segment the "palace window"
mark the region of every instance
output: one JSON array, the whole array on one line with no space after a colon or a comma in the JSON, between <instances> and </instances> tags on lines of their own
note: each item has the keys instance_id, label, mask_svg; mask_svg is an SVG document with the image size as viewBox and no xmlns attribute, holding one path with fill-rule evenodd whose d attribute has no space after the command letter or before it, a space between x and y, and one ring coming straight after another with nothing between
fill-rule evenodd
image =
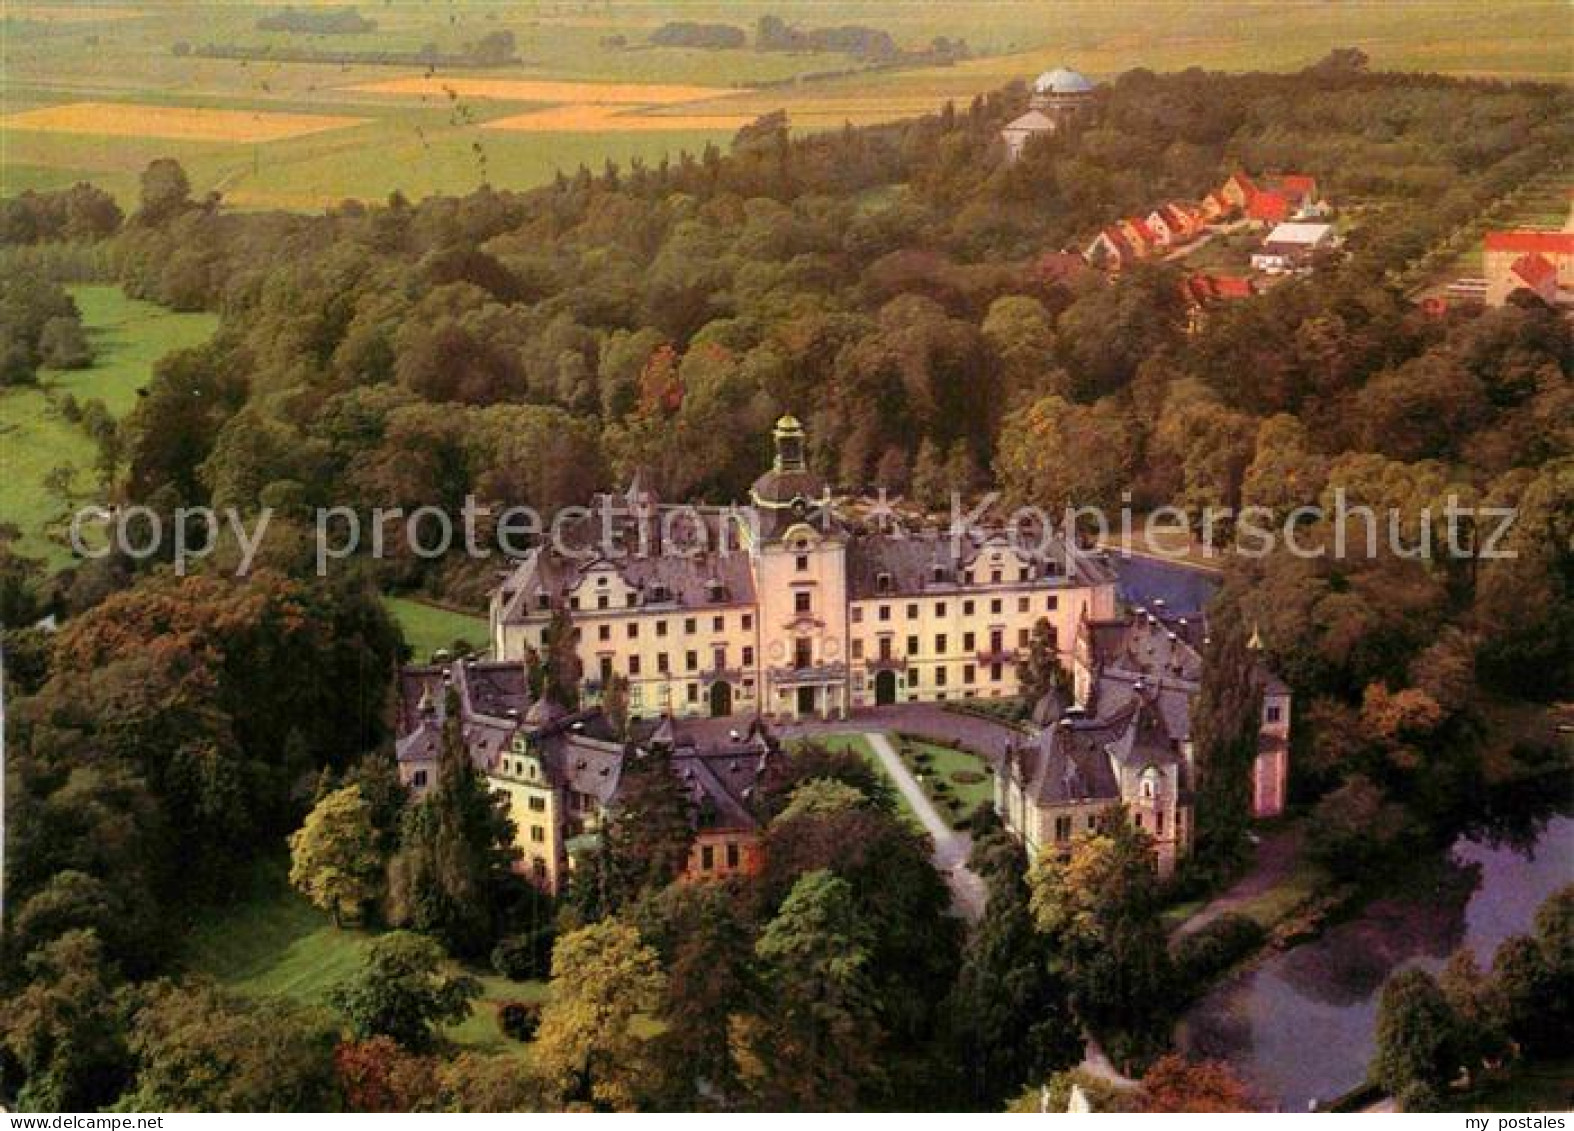
<instances>
[{"instance_id":1,"label":"palace window","mask_svg":"<svg viewBox=\"0 0 1574 1131\"><path fill-rule=\"evenodd\" d=\"M690 617L684 619L684 633L688 635L694 634L697 630L697 625L696 618Z\"/></svg>"},{"instance_id":2,"label":"palace window","mask_svg":"<svg viewBox=\"0 0 1574 1131\"><path fill-rule=\"evenodd\" d=\"M1282 713L1281 707L1275 705L1271 705L1266 708L1266 718L1269 723L1277 723L1281 721Z\"/></svg>"},{"instance_id":3,"label":"palace window","mask_svg":"<svg viewBox=\"0 0 1574 1131\"><path fill-rule=\"evenodd\" d=\"M641 674L641 658L637 655L633 655L629 657L628 664L629 674L632 678Z\"/></svg>"},{"instance_id":4,"label":"palace window","mask_svg":"<svg viewBox=\"0 0 1574 1131\"><path fill-rule=\"evenodd\" d=\"M948 642L946 634L937 634L935 638L935 650L937 654L943 655L948 651L947 646Z\"/></svg>"},{"instance_id":5,"label":"palace window","mask_svg":"<svg viewBox=\"0 0 1574 1131\"><path fill-rule=\"evenodd\" d=\"M972 600L967 600L963 602L963 612L964 616L972 616L975 612L975 602Z\"/></svg>"},{"instance_id":6,"label":"palace window","mask_svg":"<svg viewBox=\"0 0 1574 1131\"><path fill-rule=\"evenodd\" d=\"M599 661L600 677L603 682L607 681L613 673L612 657L608 656L600 656Z\"/></svg>"},{"instance_id":7,"label":"palace window","mask_svg":"<svg viewBox=\"0 0 1574 1131\"><path fill-rule=\"evenodd\" d=\"M728 867L734 869L740 866L740 851L737 842L729 842L726 846L726 862Z\"/></svg>"},{"instance_id":8,"label":"palace window","mask_svg":"<svg viewBox=\"0 0 1574 1131\"><path fill-rule=\"evenodd\" d=\"M863 608L860 606L853 606L850 610L850 622L854 624L861 624L863 621Z\"/></svg>"},{"instance_id":9,"label":"palace window","mask_svg":"<svg viewBox=\"0 0 1574 1131\"><path fill-rule=\"evenodd\" d=\"M751 631L753 626L753 617L751 613L744 613L741 617L741 627L743 631Z\"/></svg>"},{"instance_id":10,"label":"palace window","mask_svg":"<svg viewBox=\"0 0 1574 1131\"><path fill-rule=\"evenodd\" d=\"M531 811L538 812L543 812L546 808L546 803L544 798L537 796L532 796L528 798L528 807Z\"/></svg>"},{"instance_id":11,"label":"palace window","mask_svg":"<svg viewBox=\"0 0 1574 1131\"><path fill-rule=\"evenodd\" d=\"M799 614L807 614L811 612L812 606L812 594L807 590L798 590L794 592L794 600L795 612Z\"/></svg>"},{"instance_id":12,"label":"palace window","mask_svg":"<svg viewBox=\"0 0 1574 1131\"><path fill-rule=\"evenodd\" d=\"M937 687L942 687L946 685L947 681L947 669L943 666L939 666L935 668L934 677L934 682Z\"/></svg>"},{"instance_id":13,"label":"palace window","mask_svg":"<svg viewBox=\"0 0 1574 1131\"><path fill-rule=\"evenodd\" d=\"M991 600L990 605L991 614L998 615L1002 613L1002 602L999 598Z\"/></svg>"},{"instance_id":14,"label":"palace window","mask_svg":"<svg viewBox=\"0 0 1574 1131\"><path fill-rule=\"evenodd\" d=\"M708 844L701 846L701 869L704 871L711 871L714 867L714 850L713 846Z\"/></svg>"},{"instance_id":15,"label":"palace window","mask_svg":"<svg viewBox=\"0 0 1574 1131\"><path fill-rule=\"evenodd\" d=\"M610 641L610 632L611 626L607 624L598 625L598 639L602 641Z\"/></svg>"},{"instance_id":16,"label":"palace window","mask_svg":"<svg viewBox=\"0 0 1574 1131\"><path fill-rule=\"evenodd\" d=\"M908 620L918 619L919 615L919 607L915 602L906 606L906 616Z\"/></svg>"},{"instance_id":17,"label":"palace window","mask_svg":"<svg viewBox=\"0 0 1574 1131\"><path fill-rule=\"evenodd\" d=\"M627 626L627 637L630 639L637 639L639 635L639 626L638 622L630 622Z\"/></svg>"},{"instance_id":18,"label":"palace window","mask_svg":"<svg viewBox=\"0 0 1574 1131\"><path fill-rule=\"evenodd\" d=\"M541 843L545 841L545 831L543 827L539 825L532 825L530 832L532 842Z\"/></svg>"},{"instance_id":19,"label":"palace window","mask_svg":"<svg viewBox=\"0 0 1574 1131\"><path fill-rule=\"evenodd\" d=\"M1046 611L1056 611L1058 608L1059 595L1049 595L1046 599Z\"/></svg>"},{"instance_id":20,"label":"palace window","mask_svg":"<svg viewBox=\"0 0 1574 1131\"><path fill-rule=\"evenodd\" d=\"M659 673L666 674L669 670L669 658L666 652L657 653L657 669Z\"/></svg>"},{"instance_id":21,"label":"palace window","mask_svg":"<svg viewBox=\"0 0 1574 1131\"><path fill-rule=\"evenodd\" d=\"M947 615L947 606L945 602L938 602L935 607L935 615L942 618Z\"/></svg>"},{"instance_id":22,"label":"palace window","mask_svg":"<svg viewBox=\"0 0 1574 1131\"><path fill-rule=\"evenodd\" d=\"M610 605L610 598L608 594L603 593L597 595L597 608L601 610L609 609Z\"/></svg>"},{"instance_id":23,"label":"palace window","mask_svg":"<svg viewBox=\"0 0 1574 1131\"><path fill-rule=\"evenodd\" d=\"M1023 596L1018 599L1018 613L1028 613L1030 610L1030 598Z\"/></svg>"},{"instance_id":24,"label":"palace window","mask_svg":"<svg viewBox=\"0 0 1574 1131\"><path fill-rule=\"evenodd\" d=\"M656 622L655 628L656 636L662 638L666 637L668 633L668 622L664 620L660 620Z\"/></svg>"},{"instance_id":25,"label":"palace window","mask_svg":"<svg viewBox=\"0 0 1574 1131\"><path fill-rule=\"evenodd\" d=\"M860 638L854 638L851 643L852 659L857 660L862 659L864 654L864 641Z\"/></svg>"},{"instance_id":26,"label":"palace window","mask_svg":"<svg viewBox=\"0 0 1574 1131\"><path fill-rule=\"evenodd\" d=\"M999 569L991 570L990 583L998 585L1002 580L1002 573Z\"/></svg>"},{"instance_id":27,"label":"palace window","mask_svg":"<svg viewBox=\"0 0 1574 1131\"><path fill-rule=\"evenodd\" d=\"M722 615L713 616L712 625L712 630L716 632L720 632L724 631L725 619Z\"/></svg>"},{"instance_id":28,"label":"palace window","mask_svg":"<svg viewBox=\"0 0 1574 1131\"><path fill-rule=\"evenodd\" d=\"M962 684L970 686L975 683L976 677L976 670L974 665L970 664L965 664L963 668Z\"/></svg>"},{"instance_id":29,"label":"palace window","mask_svg":"<svg viewBox=\"0 0 1574 1131\"><path fill-rule=\"evenodd\" d=\"M795 559L795 569L799 572L807 572L809 568L809 556L806 554L798 554Z\"/></svg>"},{"instance_id":30,"label":"palace window","mask_svg":"<svg viewBox=\"0 0 1574 1131\"><path fill-rule=\"evenodd\" d=\"M910 655L916 656L920 653L919 638L916 636L909 636L907 639L907 650Z\"/></svg>"},{"instance_id":31,"label":"palace window","mask_svg":"<svg viewBox=\"0 0 1574 1131\"><path fill-rule=\"evenodd\" d=\"M878 619L882 622L888 622L891 618L891 607L887 605L881 605L878 609Z\"/></svg>"},{"instance_id":32,"label":"palace window","mask_svg":"<svg viewBox=\"0 0 1574 1131\"><path fill-rule=\"evenodd\" d=\"M1072 824L1072 818L1068 816L1057 816L1055 820L1055 839L1062 842L1067 841L1071 838Z\"/></svg>"},{"instance_id":33,"label":"palace window","mask_svg":"<svg viewBox=\"0 0 1574 1131\"><path fill-rule=\"evenodd\" d=\"M689 671L693 671L698 669L698 655L697 651L690 650L685 653L685 668Z\"/></svg>"},{"instance_id":34,"label":"palace window","mask_svg":"<svg viewBox=\"0 0 1574 1131\"><path fill-rule=\"evenodd\" d=\"M412 776L412 784L418 788L426 786L428 779L427 771L423 770L416 770Z\"/></svg>"},{"instance_id":35,"label":"palace window","mask_svg":"<svg viewBox=\"0 0 1574 1131\"><path fill-rule=\"evenodd\" d=\"M976 636L975 632L965 632L963 639L963 650L966 652L971 652L975 650Z\"/></svg>"},{"instance_id":36,"label":"palace window","mask_svg":"<svg viewBox=\"0 0 1574 1131\"><path fill-rule=\"evenodd\" d=\"M746 667L752 667L754 664L754 650L753 646L745 645L742 650L742 665Z\"/></svg>"}]
</instances>

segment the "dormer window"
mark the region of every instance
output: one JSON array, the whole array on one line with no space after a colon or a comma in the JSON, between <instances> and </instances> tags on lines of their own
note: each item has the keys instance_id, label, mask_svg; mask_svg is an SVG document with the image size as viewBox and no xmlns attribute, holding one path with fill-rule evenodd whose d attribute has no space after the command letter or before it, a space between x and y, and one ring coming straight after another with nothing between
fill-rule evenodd
<instances>
[{"instance_id":1,"label":"dormer window","mask_svg":"<svg viewBox=\"0 0 1574 1131\"><path fill-rule=\"evenodd\" d=\"M550 609L550 595L544 590L538 589L535 595L536 605L536 609L544 611Z\"/></svg>"},{"instance_id":2,"label":"dormer window","mask_svg":"<svg viewBox=\"0 0 1574 1131\"><path fill-rule=\"evenodd\" d=\"M655 585L652 591L652 601L659 603L665 603L671 601L671 596L668 588L664 585Z\"/></svg>"},{"instance_id":3,"label":"dormer window","mask_svg":"<svg viewBox=\"0 0 1574 1131\"><path fill-rule=\"evenodd\" d=\"M878 592L883 593L890 593L892 586L892 577L889 572L883 571L877 575L876 582Z\"/></svg>"},{"instance_id":4,"label":"dormer window","mask_svg":"<svg viewBox=\"0 0 1574 1131\"><path fill-rule=\"evenodd\" d=\"M943 583L947 578L947 572L944 566L940 564L935 564L932 568L932 572L931 576L934 583Z\"/></svg>"},{"instance_id":5,"label":"dormer window","mask_svg":"<svg viewBox=\"0 0 1574 1131\"><path fill-rule=\"evenodd\" d=\"M708 599L713 602L720 602L724 600L726 595L725 586L718 580L712 579L707 582L706 586Z\"/></svg>"}]
</instances>

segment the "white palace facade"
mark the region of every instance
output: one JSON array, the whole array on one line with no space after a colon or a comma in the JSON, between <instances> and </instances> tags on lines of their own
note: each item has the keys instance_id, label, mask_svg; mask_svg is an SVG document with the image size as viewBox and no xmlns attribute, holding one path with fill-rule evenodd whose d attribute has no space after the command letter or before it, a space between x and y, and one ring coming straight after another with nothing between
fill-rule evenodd
<instances>
[{"instance_id":1,"label":"white palace facade","mask_svg":"<svg viewBox=\"0 0 1574 1131\"><path fill-rule=\"evenodd\" d=\"M621 496L593 499L574 545L534 548L493 593L490 608L491 655L506 662L540 650L555 611L566 610L573 627L587 695L593 701L614 673L628 679L630 713L635 717L744 714L783 719L839 717L851 709L888 704L1005 697L1019 693L1017 666L1037 622L1047 620L1068 670L1081 624L1110 620L1116 612L1116 574L1100 556L1051 537L1041 546L1019 546L1001 529L919 536L856 531L834 519L828 487L807 466L803 428L786 416L775 426L775 464L754 483L747 508L667 506L637 485Z\"/></svg>"}]
</instances>

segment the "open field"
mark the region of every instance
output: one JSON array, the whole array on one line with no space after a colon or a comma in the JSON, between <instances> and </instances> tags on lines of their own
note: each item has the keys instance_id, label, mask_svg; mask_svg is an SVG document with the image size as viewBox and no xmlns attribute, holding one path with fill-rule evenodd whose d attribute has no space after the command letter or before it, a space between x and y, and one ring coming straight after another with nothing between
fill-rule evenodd
<instances>
[{"instance_id":1,"label":"open field","mask_svg":"<svg viewBox=\"0 0 1574 1131\"><path fill-rule=\"evenodd\" d=\"M685 103L732 94L727 88L661 84L574 82L535 80L416 76L356 85L347 89L371 93L431 97L601 105L630 105L643 106L674 103Z\"/></svg>"},{"instance_id":2,"label":"open field","mask_svg":"<svg viewBox=\"0 0 1574 1131\"><path fill-rule=\"evenodd\" d=\"M98 397L117 418L129 410L136 401L136 390L149 380L153 363L168 352L204 342L215 330L217 317L207 314L176 314L152 304L127 298L113 286L70 286L97 357L90 368L71 371L41 370L39 386L0 389L0 465L5 481L3 518L21 527L20 550L56 565L66 564L70 555L63 540L64 522L74 501L87 501L94 487L95 448L83 429L61 417L57 399L68 392L80 401ZM63 467L72 470L70 500L45 485L52 470Z\"/></svg>"},{"instance_id":3,"label":"open field","mask_svg":"<svg viewBox=\"0 0 1574 1131\"><path fill-rule=\"evenodd\" d=\"M340 116L293 114L269 111L145 105L127 103L79 102L38 108L6 116L0 124L4 129L118 137L147 137L182 140L254 143L269 142L362 124L364 119Z\"/></svg>"},{"instance_id":4,"label":"open field","mask_svg":"<svg viewBox=\"0 0 1574 1131\"><path fill-rule=\"evenodd\" d=\"M403 631L416 662L426 662L438 649L450 649L457 640L463 640L475 647L485 647L489 636L487 621L483 618L445 609L414 598L389 596L384 598L386 606Z\"/></svg>"},{"instance_id":5,"label":"open field","mask_svg":"<svg viewBox=\"0 0 1574 1131\"><path fill-rule=\"evenodd\" d=\"M0 113L21 123L0 122L0 192L48 189L91 178L132 204L141 167L160 155L181 159L198 193L218 189L233 206L315 209L348 197L380 199L396 189L412 196L469 191L484 181L502 187L533 186L578 166L673 156L728 142L741 122L783 108L801 131L921 114L1065 62L1102 81L1134 66L1291 69L1307 65L1335 46L1359 45L1377 66L1566 81L1574 42L1574 11L1558 0L1522 0L1488 5L1466 0L1401 0L1388 4L1245 0L1225 8L1178 0L1138 0L1113 6L1085 0L960 0L946 5L864 0L812 3L805 0L610 0L590 6L539 0L502 5L470 0L431 5L412 0L379 0L359 6L378 26L364 35L312 36L257 29L257 17L282 6L273 0L200 3L140 2L104 8L56 4L11 7L4 16L5 66L0 69ZM906 50L924 49L936 35L965 38L975 57L955 65L867 71L845 54L760 52L751 43L755 22L768 12L808 26L856 22L885 29ZM514 33L520 62L512 67L411 74L411 67L268 59L266 51L418 52L428 43L447 54L500 29ZM752 36L745 48L718 50L651 45L649 33L671 19L727 22ZM90 134L28 127L31 122L76 124L79 104L114 106L131 124ZM257 59L221 59L198 54L208 43L258 53ZM224 126L217 111L242 114L246 121Z\"/></svg>"},{"instance_id":6,"label":"open field","mask_svg":"<svg viewBox=\"0 0 1574 1131\"><path fill-rule=\"evenodd\" d=\"M366 931L333 927L328 918L288 887L285 877L287 865L281 860L260 863L252 882L253 890L228 908L208 909L183 932L185 965L243 994L261 997L283 997L307 1004L324 1005L328 991L358 968L375 934ZM543 1001L548 989L542 982L517 983L480 969L470 971L484 987L468 1018L444 1031L448 1039L461 1046L489 1051L524 1052L524 1046L505 1038L494 1019L498 1003L511 1000Z\"/></svg>"}]
</instances>

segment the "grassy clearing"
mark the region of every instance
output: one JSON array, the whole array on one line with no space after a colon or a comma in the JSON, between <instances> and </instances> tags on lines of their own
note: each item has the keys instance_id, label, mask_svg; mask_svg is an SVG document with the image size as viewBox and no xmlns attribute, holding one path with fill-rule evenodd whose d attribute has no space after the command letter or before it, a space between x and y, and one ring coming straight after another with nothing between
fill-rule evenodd
<instances>
[{"instance_id":1,"label":"grassy clearing","mask_svg":"<svg viewBox=\"0 0 1574 1131\"><path fill-rule=\"evenodd\" d=\"M485 648L488 638L488 626L485 618L453 611L414 598L389 596L384 598L387 607L401 628L417 662L426 662L438 649L451 649L455 642L462 640L476 648Z\"/></svg>"},{"instance_id":2,"label":"grassy clearing","mask_svg":"<svg viewBox=\"0 0 1574 1131\"><path fill-rule=\"evenodd\" d=\"M123 295L117 287L102 285L69 286L97 355L91 368L73 371L41 370L37 386L0 390L0 466L4 475L4 518L22 528L21 550L59 567L71 559L65 538L67 517L73 508L89 499L96 487L93 469L97 452L84 431L61 416L58 399L68 393L80 401L98 397L115 417L123 416L136 401L136 390L150 380L153 363L168 352L202 343L213 334L218 319L208 314L181 314ZM70 471L68 490L63 493L45 484L50 474L60 467Z\"/></svg>"},{"instance_id":3,"label":"grassy clearing","mask_svg":"<svg viewBox=\"0 0 1574 1131\"><path fill-rule=\"evenodd\" d=\"M226 908L205 910L202 919L189 926L184 949L185 966L249 997L282 997L306 1004L324 1005L329 989L358 969L375 934L368 931L338 928L288 886L283 860L260 864L243 899ZM496 1023L496 1006L509 1000L544 1001L549 990L542 982L517 983L484 970L470 970L484 988L467 1019L445 1030L445 1036L457 1045L489 1052L523 1052L525 1047L504 1037Z\"/></svg>"}]
</instances>

